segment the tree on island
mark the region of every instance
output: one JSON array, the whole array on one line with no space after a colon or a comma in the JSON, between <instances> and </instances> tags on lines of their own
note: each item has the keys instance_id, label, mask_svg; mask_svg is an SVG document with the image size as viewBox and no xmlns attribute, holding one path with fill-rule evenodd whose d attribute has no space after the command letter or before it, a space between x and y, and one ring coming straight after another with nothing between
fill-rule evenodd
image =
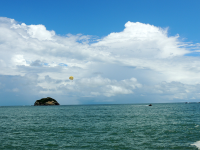
<instances>
[{"instance_id":1,"label":"tree on island","mask_svg":"<svg viewBox=\"0 0 200 150\"><path fill-rule=\"evenodd\" d=\"M50 97L46 97L48 98L43 98L39 100L36 100L36 103L35 101L34 106L38 106L47 105L60 105L56 100Z\"/></svg>"}]
</instances>

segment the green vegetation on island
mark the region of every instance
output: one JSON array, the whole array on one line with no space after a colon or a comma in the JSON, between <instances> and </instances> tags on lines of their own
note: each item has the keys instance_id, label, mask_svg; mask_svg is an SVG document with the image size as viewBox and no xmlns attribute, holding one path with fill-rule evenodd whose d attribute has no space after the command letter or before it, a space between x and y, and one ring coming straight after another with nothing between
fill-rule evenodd
<instances>
[{"instance_id":1,"label":"green vegetation on island","mask_svg":"<svg viewBox=\"0 0 200 150\"><path fill-rule=\"evenodd\" d=\"M60 105L56 100L50 97L46 97L48 98L43 98L39 100L35 100L37 101L34 103L34 106L38 106L51 105Z\"/></svg>"}]
</instances>

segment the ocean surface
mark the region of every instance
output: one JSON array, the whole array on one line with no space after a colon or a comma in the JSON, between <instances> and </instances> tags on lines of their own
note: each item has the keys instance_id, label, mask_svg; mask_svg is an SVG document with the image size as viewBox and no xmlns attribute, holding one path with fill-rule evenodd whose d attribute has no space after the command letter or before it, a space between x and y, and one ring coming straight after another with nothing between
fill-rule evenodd
<instances>
[{"instance_id":1,"label":"ocean surface","mask_svg":"<svg viewBox=\"0 0 200 150\"><path fill-rule=\"evenodd\" d=\"M117 149L121 150L125 149L130 150L174 150L197 150L200 146L200 103L191 103L187 104L181 103L176 104L154 104L151 107L146 104L114 105L87 105L65 106L24 106L0 107L0 150L62 150L69 149L80 150L78 149L92 150L103 149L101 150Z\"/></svg>"}]
</instances>

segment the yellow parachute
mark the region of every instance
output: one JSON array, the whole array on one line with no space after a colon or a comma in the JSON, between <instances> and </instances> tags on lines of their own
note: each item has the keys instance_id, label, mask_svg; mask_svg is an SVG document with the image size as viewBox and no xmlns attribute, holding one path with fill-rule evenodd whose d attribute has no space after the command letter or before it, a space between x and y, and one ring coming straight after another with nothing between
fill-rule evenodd
<instances>
[{"instance_id":1,"label":"yellow parachute","mask_svg":"<svg viewBox=\"0 0 200 150\"><path fill-rule=\"evenodd\" d=\"M72 80L75 78L72 76L70 76L69 79Z\"/></svg>"}]
</instances>

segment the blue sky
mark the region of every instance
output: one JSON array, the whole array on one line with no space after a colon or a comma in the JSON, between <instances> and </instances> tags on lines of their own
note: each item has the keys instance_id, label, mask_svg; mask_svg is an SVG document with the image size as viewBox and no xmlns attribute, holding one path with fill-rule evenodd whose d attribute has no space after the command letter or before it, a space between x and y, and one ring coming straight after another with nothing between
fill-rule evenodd
<instances>
[{"instance_id":1,"label":"blue sky","mask_svg":"<svg viewBox=\"0 0 200 150\"><path fill-rule=\"evenodd\" d=\"M5 1L1 1L0 10L0 63L1 67L0 76L0 105L29 105L33 104L35 100L45 97L50 96L56 99L62 104L70 104L135 103L169 102L200 101L200 94L198 91L200 83L199 70L200 35L199 7L200 1L195 0L191 1L181 0L165 0L161 1L157 0L141 0L136 1L128 0L124 1L120 0L98 0L94 1L90 0L62 0L58 1L52 0L35 1L27 0L9 0ZM74 75L74 82L70 82L68 77Z\"/></svg>"},{"instance_id":2,"label":"blue sky","mask_svg":"<svg viewBox=\"0 0 200 150\"><path fill-rule=\"evenodd\" d=\"M27 24L42 24L46 26L47 30L54 30L58 34L62 35L70 33L75 34L81 33L87 35L105 36L112 32L119 32L124 29L124 25L127 21L147 23L164 28L169 26L169 35L173 35L178 34L189 41L199 42L199 37L200 31L197 29L200 25L199 16L200 12L199 8L200 2L197 0L187 1L189 0L161 0L163 1L155 0L128 0L124 1L120 0L83 0L59 0L58 2L54 0L42 0L44 1L36 0L33 1L29 0L18 0L20 1L12 0L1 1L0 9L0 13L2 17L6 17L15 19L19 22L23 22Z\"/></svg>"}]
</instances>

